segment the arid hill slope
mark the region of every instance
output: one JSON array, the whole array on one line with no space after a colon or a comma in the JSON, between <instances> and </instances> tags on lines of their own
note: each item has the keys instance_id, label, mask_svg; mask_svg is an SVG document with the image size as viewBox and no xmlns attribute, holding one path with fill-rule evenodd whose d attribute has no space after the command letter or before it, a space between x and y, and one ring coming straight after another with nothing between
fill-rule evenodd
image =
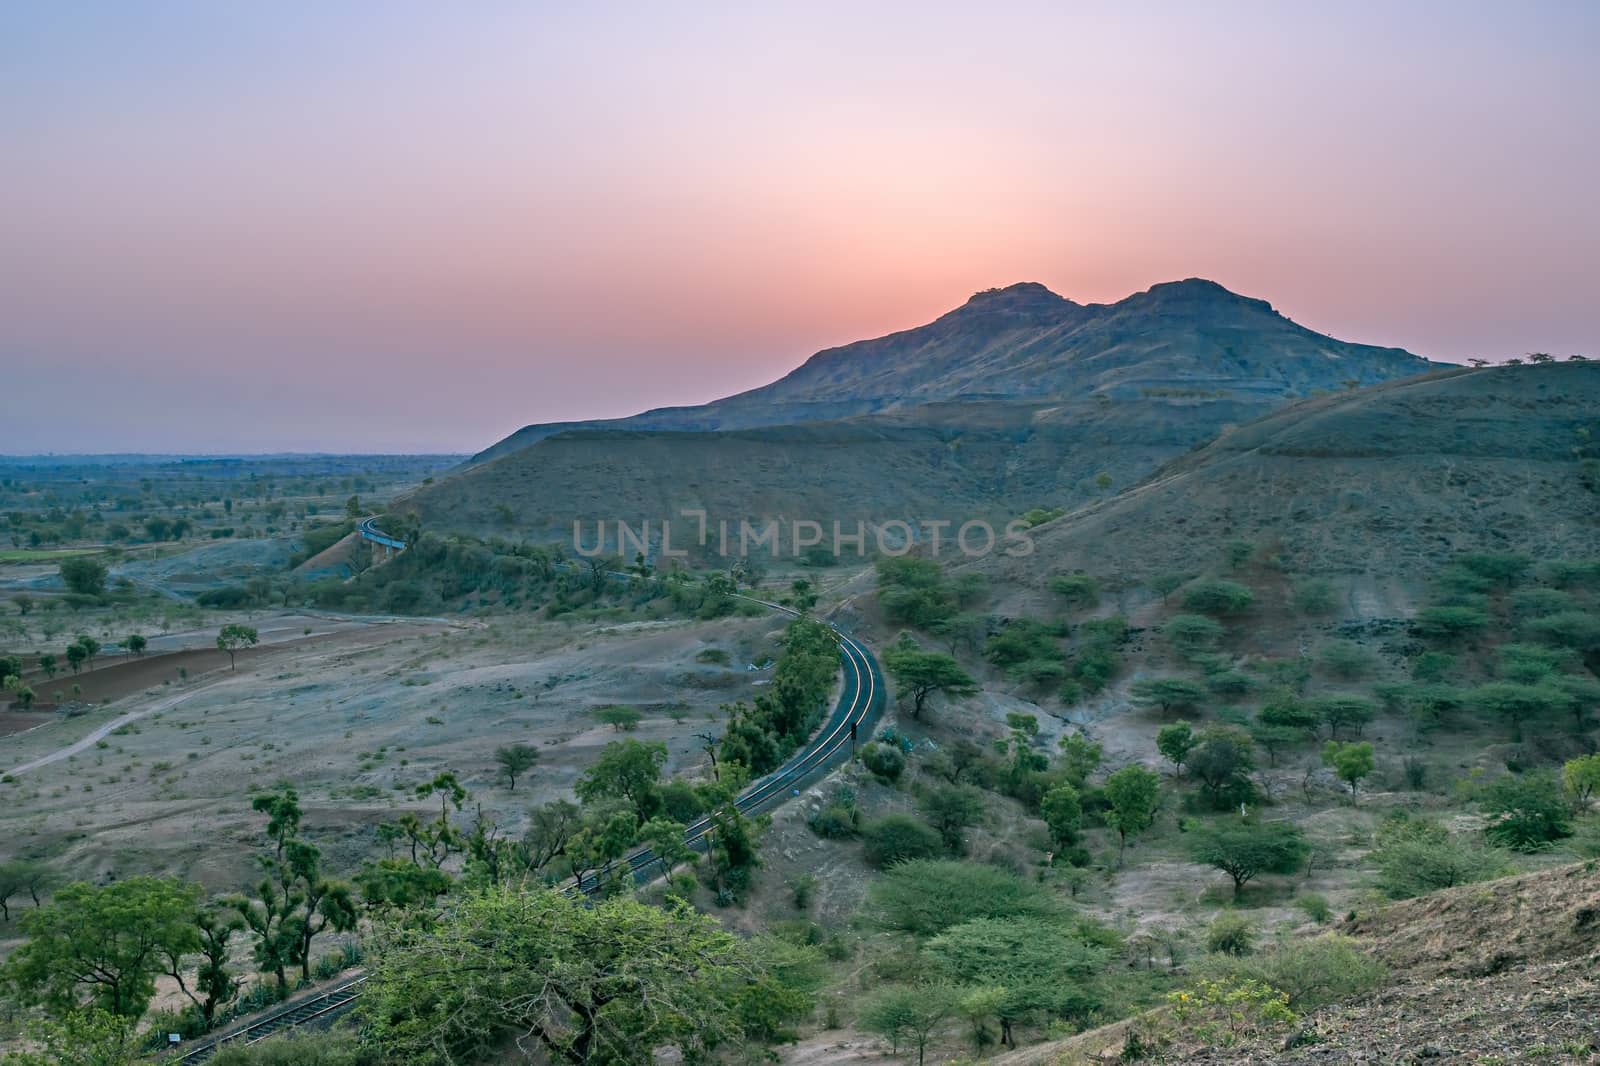
<instances>
[{"instance_id":1,"label":"arid hill slope","mask_svg":"<svg viewBox=\"0 0 1600 1066\"><path fill-rule=\"evenodd\" d=\"M1600 1053L1600 864L1592 861L1483 884L1469 885L1386 906L1340 928L1389 967L1390 985L1366 997L1317 1010L1300 1019L1292 1031L1224 1047L1201 1046L1177 1032L1171 1044L1148 1055L1144 1061L1195 1064L1510 1062L1593 1062ZM990 1059L997 1066L1055 1066L1118 1061L1129 1022Z\"/></svg>"},{"instance_id":2,"label":"arid hill slope","mask_svg":"<svg viewBox=\"0 0 1600 1066\"><path fill-rule=\"evenodd\" d=\"M1082 501L1108 492L1096 480L1104 473L1114 486L1133 484L1165 459L1203 443L1225 425L1248 420L1269 408L1264 401L1225 399L1112 399L1045 405L996 403L945 404L833 422L709 433L603 430L565 433L438 481L398 505L415 508L428 526L536 536L570 536L574 521L668 519L687 509L704 509L712 520L780 519L879 523L891 520L1006 518L1032 507Z\"/></svg>"},{"instance_id":3,"label":"arid hill slope","mask_svg":"<svg viewBox=\"0 0 1600 1066\"><path fill-rule=\"evenodd\" d=\"M1220 545L1232 539L1250 539L1278 556L1291 574L1424 575L1435 563L1463 550L1519 550L1543 557L1593 554L1600 543L1600 496L1584 482L1579 459L1600 452L1600 363L1565 364L1449 371L1300 402L1225 433L1216 441L1161 468L1145 482L1109 500L1088 505L1036 530L1037 556L1023 560L991 559L978 563L1002 586L1038 585L1040 573L1076 569L1133 579L1164 573L1203 572L1216 565Z\"/></svg>"}]
</instances>

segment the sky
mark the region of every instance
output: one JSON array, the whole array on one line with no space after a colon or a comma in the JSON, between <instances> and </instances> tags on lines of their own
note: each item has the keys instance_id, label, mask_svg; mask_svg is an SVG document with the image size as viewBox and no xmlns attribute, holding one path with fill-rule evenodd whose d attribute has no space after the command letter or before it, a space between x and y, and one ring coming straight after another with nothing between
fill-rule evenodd
<instances>
[{"instance_id":1,"label":"sky","mask_svg":"<svg viewBox=\"0 0 1600 1066\"><path fill-rule=\"evenodd\" d=\"M78 1L0 4L0 452L474 451L525 424L700 402L768 382L823 348L927 322L983 288L1032 279L1080 302L1115 300L1159 282L1199 275L1265 300L1312 329L1453 361L1539 352L1600 354L1600 4L1589 2L850 3L668 4L286 0L270 3Z\"/></svg>"}]
</instances>

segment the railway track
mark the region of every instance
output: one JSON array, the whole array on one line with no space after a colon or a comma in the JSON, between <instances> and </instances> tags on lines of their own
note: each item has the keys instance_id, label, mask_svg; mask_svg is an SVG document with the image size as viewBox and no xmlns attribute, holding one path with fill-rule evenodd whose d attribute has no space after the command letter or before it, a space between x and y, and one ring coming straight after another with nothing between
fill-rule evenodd
<instances>
[{"instance_id":1,"label":"railway track","mask_svg":"<svg viewBox=\"0 0 1600 1066\"><path fill-rule=\"evenodd\" d=\"M866 647L828 622L839 644L844 684L834 707L810 742L780 767L747 787L734 802L743 815L762 814L797 796L802 786L853 754L858 736L865 738L871 732L867 727L883 707L886 690L879 665ZM367 975L359 974L325 991L284 1007L231 1032L195 1046L168 1061L188 1066L205 1062L227 1045L252 1044L283 1032L308 1025L325 1024L352 1008L361 996ZM636 881L648 881L650 865L658 860L650 848L640 848L623 858ZM697 850L707 850L713 830L709 818L702 817L685 828L685 844ZM562 891L571 897L592 894L612 872L607 870L588 876L580 884L570 884ZM747 596L738 597L797 618L800 614L788 606Z\"/></svg>"}]
</instances>

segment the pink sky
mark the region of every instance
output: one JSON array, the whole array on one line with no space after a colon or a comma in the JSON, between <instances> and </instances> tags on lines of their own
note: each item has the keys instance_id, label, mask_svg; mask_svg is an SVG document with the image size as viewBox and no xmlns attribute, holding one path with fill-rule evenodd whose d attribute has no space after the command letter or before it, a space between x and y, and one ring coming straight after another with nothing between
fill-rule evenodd
<instances>
[{"instance_id":1,"label":"pink sky","mask_svg":"<svg viewBox=\"0 0 1600 1066\"><path fill-rule=\"evenodd\" d=\"M1034 279L1077 301L1111 301L1165 279L1208 276L1341 338L1401 346L1438 359L1600 351L1600 201L1592 190L1600 165L1600 6L1572 3L926 5L616 5L289 3L248 8L191 2L0 7L0 417L0 451L474 450L529 422L610 415L713 398L773 379L819 348L929 321L980 288Z\"/></svg>"}]
</instances>

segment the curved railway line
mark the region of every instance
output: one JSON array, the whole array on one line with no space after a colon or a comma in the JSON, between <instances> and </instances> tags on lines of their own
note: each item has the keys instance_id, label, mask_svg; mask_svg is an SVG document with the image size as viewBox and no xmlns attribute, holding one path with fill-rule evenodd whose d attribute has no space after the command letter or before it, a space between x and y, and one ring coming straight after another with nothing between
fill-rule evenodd
<instances>
[{"instance_id":1,"label":"curved railway line","mask_svg":"<svg viewBox=\"0 0 1600 1066\"><path fill-rule=\"evenodd\" d=\"M834 707L810 741L779 768L749 785L734 802L742 814L762 814L797 796L801 787L853 754L858 735L869 735L868 725L882 710L886 692L880 666L865 646L829 622L840 648L843 686ZM361 996L367 976L362 973L308 998L287 1005L230 1032L195 1045L171 1060L186 1066L207 1061L220 1049L231 1044L251 1044L302 1026L324 1024L351 1009ZM685 845L700 851L708 847L713 828L709 818L702 817L685 828ZM630 853L623 859L635 880L644 880L656 857L648 847ZM591 875L563 890L570 896L594 893L610 869ZM359 526L363 536L381 543L404 544L378 531L370 518ZM739 597L797 618L800 613L784 605L747 596ZM631 579L633 575L619 573L612 576Z\"/></svg>"}]
</instances>

